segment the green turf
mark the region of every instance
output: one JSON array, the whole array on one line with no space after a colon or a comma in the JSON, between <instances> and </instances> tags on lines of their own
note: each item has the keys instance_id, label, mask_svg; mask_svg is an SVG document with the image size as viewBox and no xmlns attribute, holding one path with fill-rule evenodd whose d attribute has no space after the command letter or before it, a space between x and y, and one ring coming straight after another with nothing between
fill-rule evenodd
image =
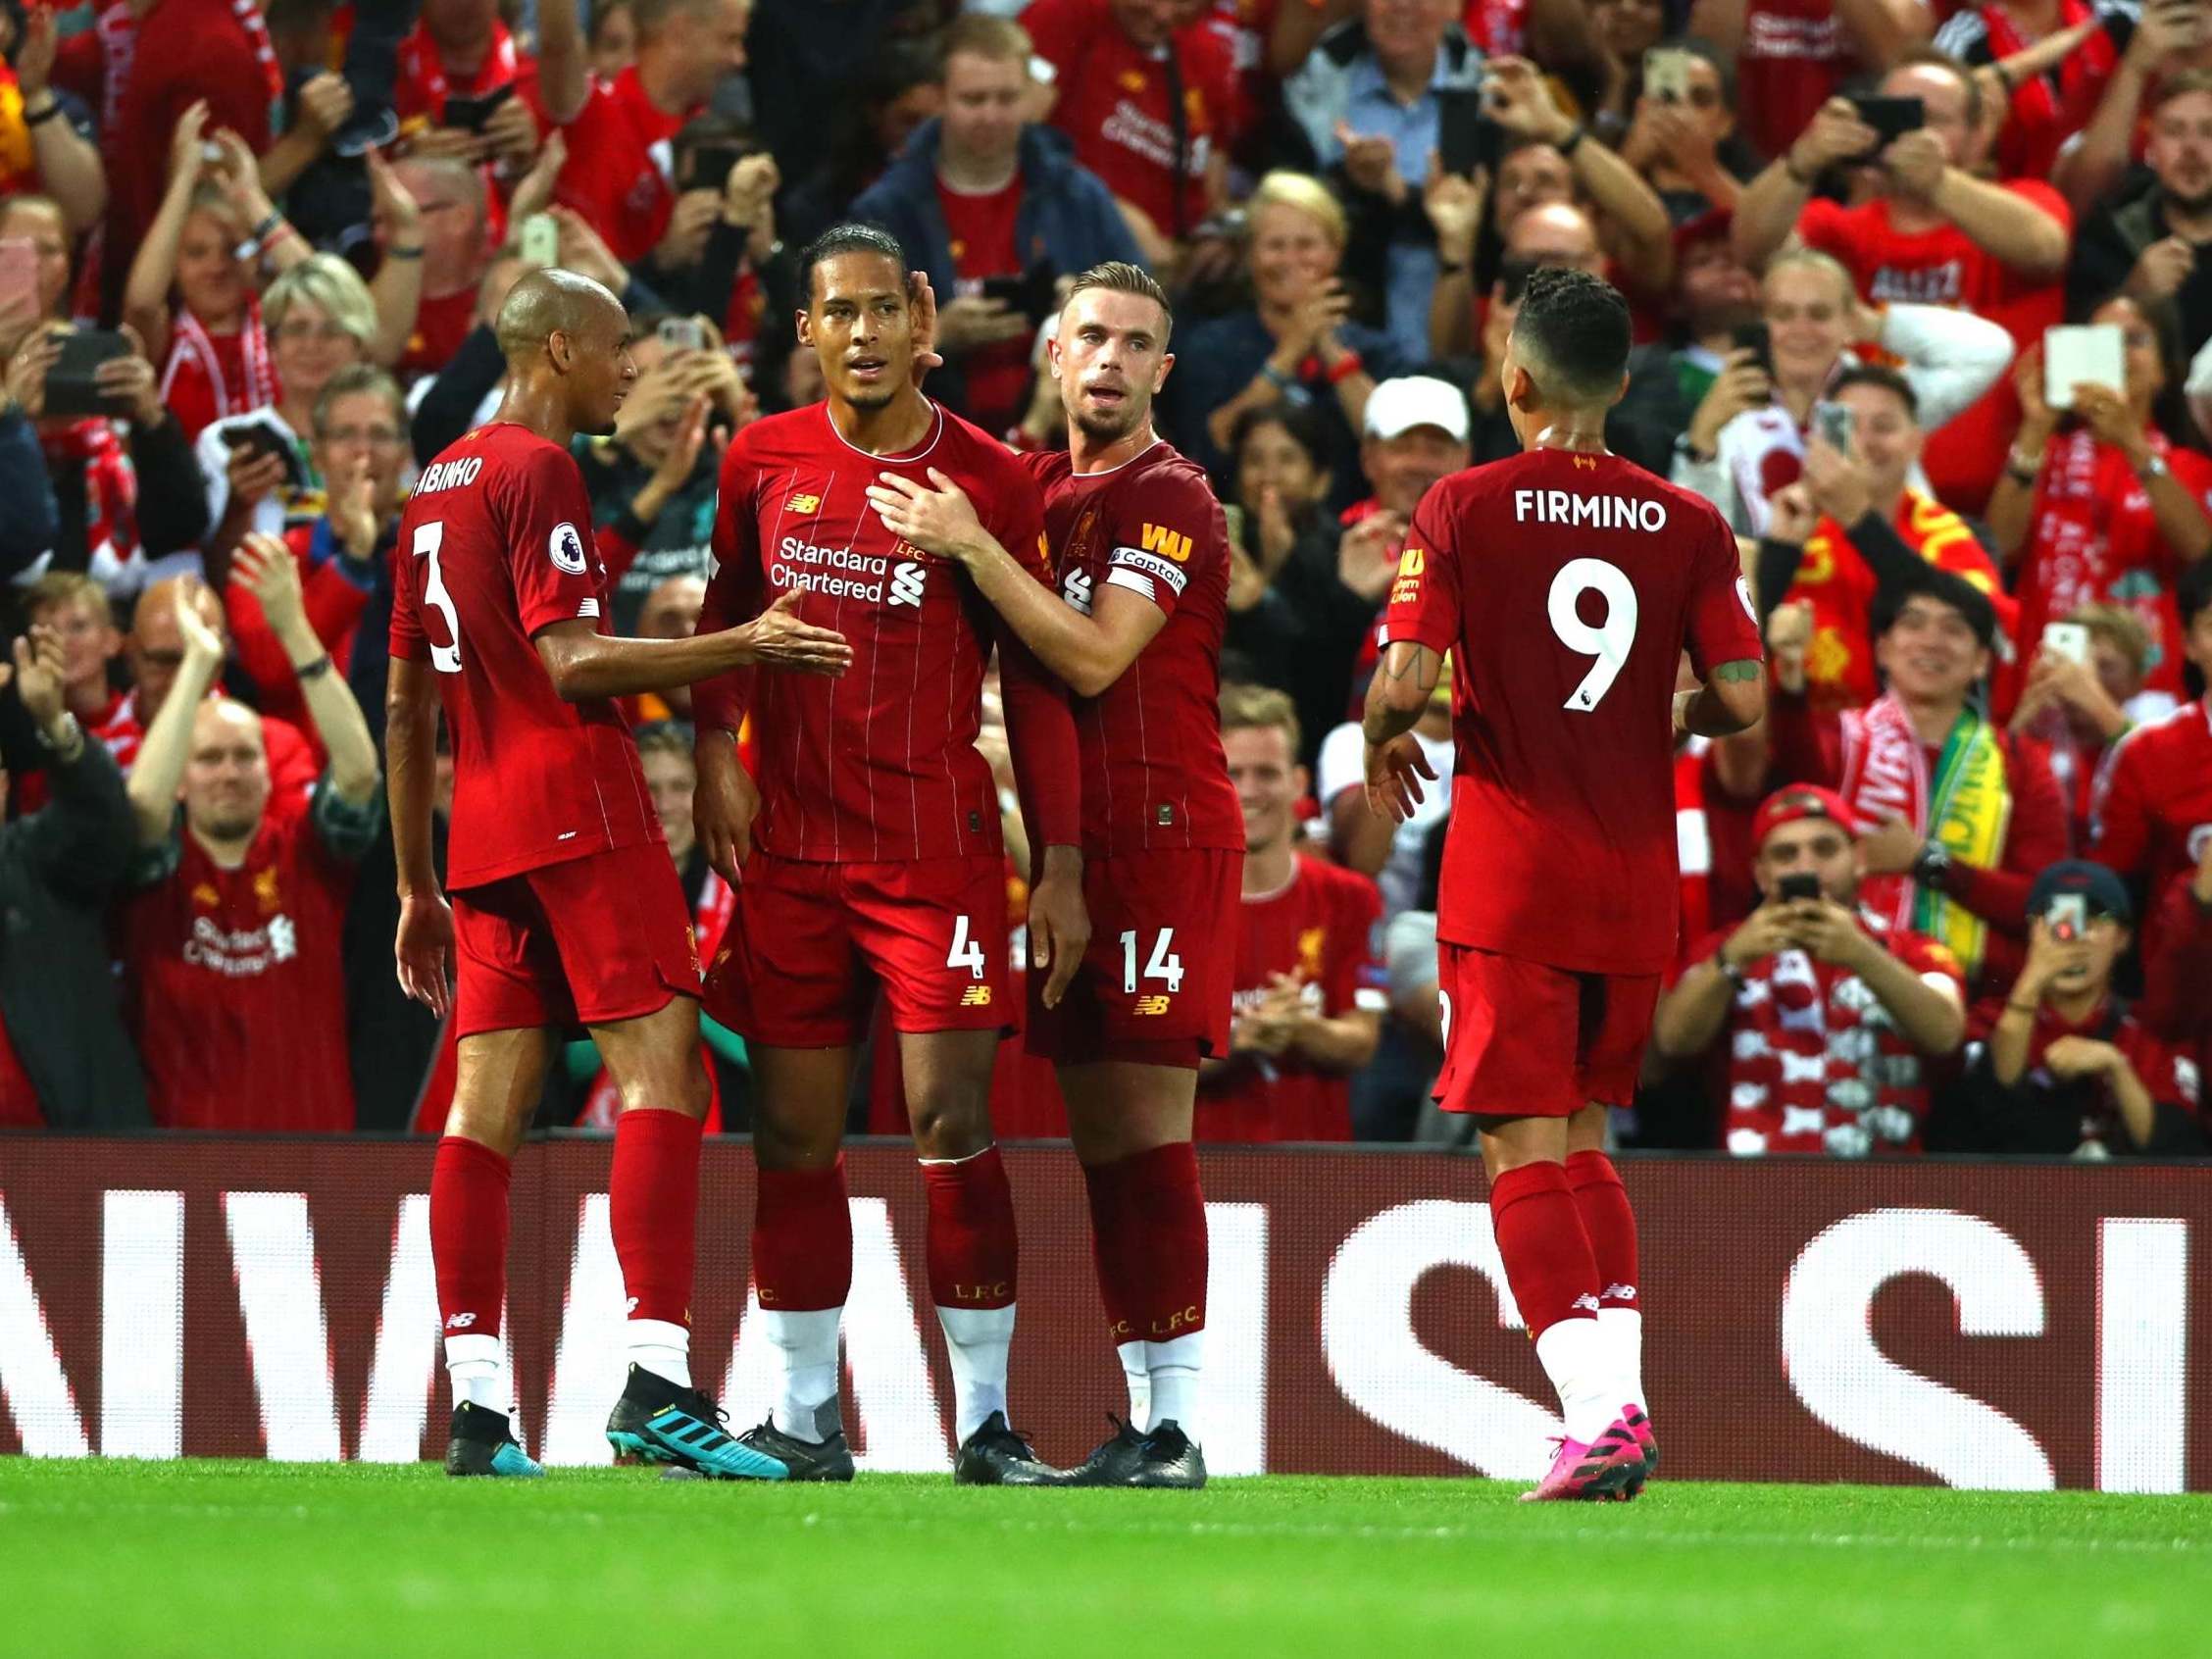
<instances>
[{"instance_id":1,"label":"green turf","mask_svg":"<svg viewBox=\"0 0 2212 1659\"><path fill-rule=\"evenodd\" d=\"M544 1483L449 1483L433 1468L35 1461L0 1458L0 1652L27 1655L579 1655L1106 1654L1118 1659L1207 1659L1216 1654L1578 1654L1942 1655L2202 1655L2212 1651L2212 1501L2083 1494L1976 1494L1921 1489L1657 1483L1634 1505L1520 1506L1515 1487L1485 1483L1277 1478L1218 1483L1202 1494L961 1490L936 1478L873 1477L844 1489L663 1483L637 1471L557 1471Z\"/></svg>"}]
</instances>

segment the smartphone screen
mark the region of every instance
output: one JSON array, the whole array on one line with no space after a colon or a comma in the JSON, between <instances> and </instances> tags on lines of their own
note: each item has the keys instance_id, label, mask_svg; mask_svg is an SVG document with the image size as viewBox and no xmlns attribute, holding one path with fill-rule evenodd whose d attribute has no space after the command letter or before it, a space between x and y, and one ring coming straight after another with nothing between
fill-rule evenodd
<instances>
[{"instance_id":1,"label":"smartphone screen","mask_svg":"<svg viewBox=\"0 0 2212 1659\"><path fill-rule=\"evenodd\" d=\"M35 320L38 313L38 261L36 244L27 237L0 238L0 323L21 326Z\"/></svg>"},{"instance_id":2,"label":"smartphone screen","mask_svg":"<svg viewBox=\"0 0 2212 1659\"><path fill-rule=\"evenodd\" d=\"M524 221L520 234L520 253L525 264L538 268L551 268L559 263L559 224L548 214L529 215Z\"/></svg>"}]
</instances>

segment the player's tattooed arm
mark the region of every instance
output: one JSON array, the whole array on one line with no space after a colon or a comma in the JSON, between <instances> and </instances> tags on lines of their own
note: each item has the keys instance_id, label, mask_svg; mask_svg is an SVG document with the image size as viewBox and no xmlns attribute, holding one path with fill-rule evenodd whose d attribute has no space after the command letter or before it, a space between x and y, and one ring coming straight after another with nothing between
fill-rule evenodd
<instances>
[{"instance_id":1,"label":"player's tattooed arm","mask_svg":"<svg viewBox=\"0 0 2212 1659\"><path fill-rule=\"evenodd\" d=\"M1365 740L1365 778L1369 810L1397 824L1406 821L1425 798L1422 779L1435 780L1436 775L1413 732L1441 681L1443 660L1440 652L1412 641L1400 640L1388 644L1370 683L1362 725Z\"/></svg>"},{"instance_id":2,"label":"player's tattooed arm","mask_svg":"<svg viewBox=\"0 0 2212 1659\"><path fill-rule=\"evenodd\" d=\"M1734 660L1717 665L1702 687L1674 695L1674 726L1677 732L1723 738L1749 729L1765 716L1766 672L1764 662L1755 658Z\"/></svg>"},{"instance_id":3,"label":"player's tattooed arm","mask_svg":"<svg viewBox=\"0 0 2212 1659\"><path fill-rule=\"evenodd\" d=\"M1078 611L1016 560L980 522L969 497L951 478L931 469L932 490L912 479L884 473L867 493L887 528L922 550L958 561L982 594L1031 651L1079 696L1095 697L1113 684L1166 624L1167 613L1142 595L1104 583L1098 587L1090 616Z\"/></svg>"}]
</instances>

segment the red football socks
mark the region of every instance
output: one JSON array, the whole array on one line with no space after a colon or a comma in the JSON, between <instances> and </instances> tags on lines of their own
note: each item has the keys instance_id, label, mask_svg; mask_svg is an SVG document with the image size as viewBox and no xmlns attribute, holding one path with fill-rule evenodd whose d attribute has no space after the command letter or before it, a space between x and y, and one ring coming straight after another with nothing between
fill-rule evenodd
<instances>
[{"instance_id":1,"label":"red football socks","mask_svg":"<svg viewBox=\"0 0 2212 1659\"><path fill-rule=\"evenodd\" d=\"M1596 1316L1600 1287L1596 1263L1564 1167L1544 1161L1509 1170L1492 1181L1490 1203L1493 1231L1508 1282L1532 1338L1538 1337L1553 1325L1572 1319Z\"/></svg>"},{"instance_id":2,"label":"red football socks","mask_svg":"<svg viewBox=\"0 0 2212 1659\"><path fill-rule=\"evenodd\" d=\"M1164 1342L1191 1334L1204 1327L1208 1265L1206 1219L1194 1146L1187 1141L1159 1146L1105 1165L1084 1167L1093 1226L1094 1253L1101 1294L1116 1344L1136 1340Z\"/></svg>"},{"instance_id":3,"label":"red football socks","mask_svg":"<svg viewBox=\"0 0 2212 1659\"><path fill-rule=\"evenodd\" d=\"M998 1148L994 1145L960 1160L924 1160L921 1165L928 1201L927 1265L932 1301L940 1308L999 1309L1016 1301L1017 1234L1010 1187Z\"/></svg>"},{"instance_id":4,"label":"red football socks","mask_svg":"<svg viewBox=\"0 0 2212 1659\"><path fill-rule=\"evenodd\" d=\"M444 1335L497 1337L501 1327L509 1224L510 1160L490 1148L466 1137L448 1134L438 1141L430 1185L429 1225L440 1317Z\"/></svg>"},{"instance_id":5,"label":"red football socks","mask_svg":"<svg viewBox=\"0 0 2212 1659\"><path fill-rule=\"evenodd\" d=\"M1601 1307L1639 1310L1637 1234L1634 1217L1626 1189L1612 1161L1603 1151L1583 1151L1568 1156L1564 1168L1597 1269Z\"/></svg>"},{"instance_id":6,"label":"red football socks","mask_svg":"<svg viewBox=\"0 0 2212 1659\"><path fill-rule=\"evenodd\" d=\"M610 1184L611 1230L628 1295L629 1319L688 1327L693 1281L702 1128L700 1121L674 1110L634 1109L624 1111L617 1120Z\"/></svg>"},{"instance_id":7,"label":"red football socks","mask_svg":"<svg viewBox=\"0 0 2212 1659\"><path fill-rule=\"evenodd\" d=\"M753 1283L762 1308L779 1312L818 1311L843 1307L851 1286L853 1244L847 1191L841 1157L830 1168L820 1170L760 1170L751 1244Z\"/></svg>"}]
</instances>

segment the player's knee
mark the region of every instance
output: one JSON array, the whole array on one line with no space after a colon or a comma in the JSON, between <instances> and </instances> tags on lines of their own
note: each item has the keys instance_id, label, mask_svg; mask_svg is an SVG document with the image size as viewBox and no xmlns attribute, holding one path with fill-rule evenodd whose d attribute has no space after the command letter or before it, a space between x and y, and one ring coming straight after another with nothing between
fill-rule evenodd
<instances>
[{"instance_id":1,"label":"player's knee","mask_svg":"<svg viewBox=\"0 0 2212 1659\"><path fill-rule=\"evenodd\" d=\"M623 1089L624 1109L660 1109L677 1111L695 1119L704 1119L712 1103L712 1089L700 1057L694 1052L676 1057L667 1065L650 1068L645 1075L628 1081Z\"/></svg>"},{"instance_id":2,"label":"player's knee","mask_svg":"<svg viewBox=\"0 0 2212 1659\"><path fill-rule=\"evenodd\" d=\"M908 1104L915 1144L922 1156L931 1158L963 1158L980 1151L991 1143L993 1135L989 1114L987 1086L977 1087L963 1080L941 1081L910 1090Z\"/></svg>"}]
</instances>

